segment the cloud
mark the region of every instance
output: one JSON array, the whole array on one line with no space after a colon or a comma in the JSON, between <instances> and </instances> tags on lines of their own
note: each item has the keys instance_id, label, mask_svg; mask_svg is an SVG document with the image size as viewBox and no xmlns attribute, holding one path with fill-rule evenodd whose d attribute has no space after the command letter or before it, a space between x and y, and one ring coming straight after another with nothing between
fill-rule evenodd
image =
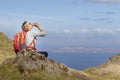
<instances>
[{"instance_id":1,"label":"cloud","mask_svg":"<svg viewBox=\"0 0 120 80\"><path fill-rule=\"evenodd\" d=\"M104 13L108 14L115 14L115 12L113 11L108 11Z\"/></svg>"},{"instance_id":2,"label":"cloud","mask_svg":"<svg viewBox=\"0 0 120 80\"><path fill-rule=\"evenodd\" d=\"M119 31L119 29L113 29L101 28L95 28L91 29L85 28L81 28L83 29L79 29L73 32L81 33L85 33L89 34L89 33L102 34L113 34L117 31Z\"/></svg>"},{"instance_id":3,"label":"cloud","mask_svg":"<svg viewBox=\"0 0 120 80\"><path fill-rule=\"evenodd\" d=\"M74 34L72 33L77 34L115 34L120 33L120 28L113 28L115 29L111 28L101 28L97 27L99 28L91 28L93 29L86 28L72 29L65 29L62 31L58 33L62 33L63 32L69 34L69 33L72 34L70 33ZM58 32L58 31L57 30L57 32Z\"/></svg>"},{"instance_id":4,"label":"cloud","mask_svg":"<svg viewBox=\"0 0 120 80\"><path fill-rule=\"evenodd\" d=\"M84 28L80 30L77 32L84 33L88 33L89 35L89 33L102 34L113 34L117 32L115 31L119 31L119 29L115 29L117 30L113 29L103 28L96 28L90 29Z\"/></svg>"},{"instance_id":5,"label":"cloud","mask_svg":"<svg viewBox=\"0 0 120 80\"><path fill-rule=\"evenodd\" d=\"M66 33L72 33L72 31L68 29L64 29L63 32Z\"/></svg>"},{"instance_id":6,"label":"cloud","mask_svg":"<svg viewBox=\"0 0 120 80\"><path fill-rule=\"evenodd\" d=\"M95 30L97 33L101 33L104 34L102 33L107 34L114 34L115 32L115 30L111 29L98 28Z\"/></svg>"},{"instance_id":7,"label":"cloud","mask_svg":"<svg viewBox=\"0 0 120 80\"><path fill-rule=\"evenodd\" d=\"M80 20L90 20L90 18L80 18Z\"/></svg>"},{"instance_id":8,"label":"cloud","mask_svg":"<svg viewBox=\"0 0 120 80\"><path fill-rule=\"evenodd\" d=\"M120 0L87 0L89 1L96 2L109 3L120 3Z\"/></svg>"},{"instance_id":9,"label":"cloud","mask_svg":"<svg viewBox=\"0 0 120 80\"><path fill-rule=\"evenodd\" d=\"M108 18L100 18L97 20L102 21L108 21L112 19Z\"/></svg>"},{"instance_id":10,"label":"cloud","mask_svg":"<svg viewBox=\"0 0 120 80\"><path fill-rule=\"evenodd\" d=\"M119 31L120 31L120 28L114 30Z\"/></svg>"},{"instance_id":11,"label":"cloud","mask_svg":"<svg viewBox=\"0 0 120 80\"><path fill-rule=\"evenodd\" d=\"M88 33L89 31L89 30L84 28L80 30L82 31L80 32L84 33Z\"/></svg>"}]
</instances>

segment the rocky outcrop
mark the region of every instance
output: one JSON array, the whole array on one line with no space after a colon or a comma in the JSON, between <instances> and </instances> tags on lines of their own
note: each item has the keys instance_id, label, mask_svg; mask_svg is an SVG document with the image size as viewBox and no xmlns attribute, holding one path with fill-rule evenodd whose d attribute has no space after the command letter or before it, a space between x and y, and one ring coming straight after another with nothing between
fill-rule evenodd
<instances>
[{"instance_id":1,"label":"rocky outcrop","mask_svg":"<svg viewBox=\"0 0 120 80\"><path fill-rule=\"evenodd\" d=\"M117 63L115 64L120 64L120 54L117 54L117 55L110 57L108 62L106 63L112 63L110 64L114 63L113 64Z\"/></svg>"},{"instance_id":2,"label":"rocky outcrop","mask_svg":"<svg viewBox=\"0 0 120 80\"><path fill-rule=\"evenodd\" d=\"M76 71L67 67L66 65L61 63L57 62L54 60L47 58L43 55L31 50L27 51L23 51L19 52L17 57L13 58L7 58L0 66L0 70L0 78L4 80L16 80L16 78L16 77L20 79L17 79L18 80L90 80L90 78L86 77L88 76L84 74L76 70ZM12 77L8 76L9 75L14 72L15 72L17 73L10 76ZM1 71L2 68L6 73L4 73L2 74ZM5 75L6 76L6 77L5 77L3 76L1 76L2 75L6 74L7 72L8 75ZM5 78L8 77L10 77L9 79L7 78ZM14 79L12 79L13 77Z\"/></svg>"},{"instance_id":3,"label":"rocky outcrop","mask_svg":"<svg viewBox=\"0 0 120 80\"><path fill-rule=\"evenodd\" d=\"M18 52L19 56L14 58L9 58L2 63L5 64L17 64L15 65L19 68L20 72L21 72L26 75L26 73L28 73L32 71L39 72L39 71L43 71L43 70L54 75L61 75L63 73L67 73L68 69L66 65L64 64L59 63L51 59L45 58L45 56L34 51L30 50L30 51L25 52L25 55L22 55L20 51L19 54Z\"/></svg>"}]
</instances>

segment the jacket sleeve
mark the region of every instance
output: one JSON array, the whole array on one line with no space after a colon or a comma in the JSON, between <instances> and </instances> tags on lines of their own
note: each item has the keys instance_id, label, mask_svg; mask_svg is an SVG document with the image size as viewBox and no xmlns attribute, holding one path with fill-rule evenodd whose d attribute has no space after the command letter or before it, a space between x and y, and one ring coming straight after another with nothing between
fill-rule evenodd
<instances>
[{"instance_id":1,"label":"jacket sleeve","mask_svg":"<svg viewBox=\"0 0 120 80\"><path fill-rule=\"evenodd\" d=\"M42 37L46 36L46 32L42 32L38 31L39 32L35 31L32 31L33 36L38 37Z\"/></svg>"}]
</instances>

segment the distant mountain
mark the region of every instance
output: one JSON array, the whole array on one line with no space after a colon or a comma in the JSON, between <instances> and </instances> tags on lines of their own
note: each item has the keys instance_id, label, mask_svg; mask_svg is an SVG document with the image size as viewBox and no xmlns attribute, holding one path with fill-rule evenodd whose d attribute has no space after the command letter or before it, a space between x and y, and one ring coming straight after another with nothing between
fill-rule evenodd
<instances>
[{"instance_id":1,"label":"distant mountain","mask_svg":"<svg viewBox=\"0 0 120 80\"><path fill-rule=\"evenodd\" d=\"M120 51L120 49L110 48L80 48L82 47L74 48L70 47L66 47L64 48L60 48L54 49L50 48L52 49L46 49L46 50L57 53L64 53L62 52L67 53L119 53Z\"/></svg>"}]
</instances>

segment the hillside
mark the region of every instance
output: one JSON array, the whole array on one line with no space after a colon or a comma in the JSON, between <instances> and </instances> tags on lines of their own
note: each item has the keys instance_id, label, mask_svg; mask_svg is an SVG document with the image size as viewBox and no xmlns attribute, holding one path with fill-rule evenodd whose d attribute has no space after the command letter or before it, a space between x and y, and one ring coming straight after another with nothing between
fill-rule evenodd
<instances>
[{"instance_id":1,"label":"hillside","mask_svg":"<svg viewBox=\"0 0 120 80\"><path fill-rule=\"evenodd\" d=\"M44 56L37 53L33 51L28 51L22 52L24 51L18 52L20 53L18 57L16 57L14 52L13 49L13 45L12 40L9 39L4 33L0 32L0 63L3 63L1 64L0 65L0 80L120 80L120 54L110 57L109 60L101 65L89 68L82 71L80 71L67 67L68 66L62 63L57 62L54 60L47 58L44 57ZM24 57L23 55L24 52Z\"/></svg>"},{"instance_id":2,"label":"hillside","mask_svg":"<svg viewBox=\"0 0 120 80\"><path fill-rule=\"evenodd\" d=\"M95 67L89 68L83 71L86 72L88 74L89 74L90 77L95 80L120 80L120 54L110 57L108 61L101 65Z\"/></svg>"},{"instance_id":3,"label":"hillside","mask_svg":"<svg viewBox=\"0 0 120 80\"><path fill-rule=\"evenodd\" d=\"M9 39L4 33L0 32L0 63L3 63L1 64L0 65L0 80L91 80L86 73L82 71L78 71L74 69L67 67L67 65L57 62L54 60L46 58L42 55L39 54L35 52L30 50L30 51L23 52L19 52L19 56L17 57L16 57L14 52L13 49L13 45L12 40ZM24 57L23 55L24 52Z\"/></svg>"},{"instance_id":4,"label":"hillside","mask_svg":"<svg viewBox=\"0 0 120 80\"><path fill-rule=\"evenodd\" d=\"M14 57L15 55L14 51L13 50L13 45L12 40L9 39L4 33L0 32L0 64L2 62L7 58Z\"/></svg>"}]
</instances>

